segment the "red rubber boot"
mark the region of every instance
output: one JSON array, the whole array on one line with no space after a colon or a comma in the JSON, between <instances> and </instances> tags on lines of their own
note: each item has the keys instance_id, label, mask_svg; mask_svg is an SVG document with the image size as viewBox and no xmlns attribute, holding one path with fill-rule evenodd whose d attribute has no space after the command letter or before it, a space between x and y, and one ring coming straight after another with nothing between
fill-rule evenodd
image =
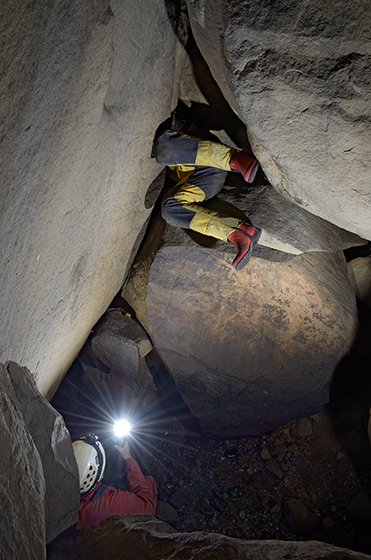
<instances>
[{"instance_id":1,"label":"red rubber boot","mask_svg":"<svg viewBox=\"0 0 371 560\"><path fill-rule=\"evenodd\" d=\"M245 223L241 223L238 229L236 229L228 236L227 240L235 245L237 253L232 265L237 271L242 269L249 262L252 252L253 246L258 243L261 235L261 229Z\"/></svg>"},{"instance_id":2,"label":"red rubber boot","mask_svg":"<svg viewBox=\"0 0 371 560\"><path fill-rule=\"evenodd\" d=\"M231 170L240 172L243 176L245 181L249 183L253 182L254 179L258 170L259 164L257 160L244 152L240 151L234 151L229 163Z\"/></svg>"}]
</instances>

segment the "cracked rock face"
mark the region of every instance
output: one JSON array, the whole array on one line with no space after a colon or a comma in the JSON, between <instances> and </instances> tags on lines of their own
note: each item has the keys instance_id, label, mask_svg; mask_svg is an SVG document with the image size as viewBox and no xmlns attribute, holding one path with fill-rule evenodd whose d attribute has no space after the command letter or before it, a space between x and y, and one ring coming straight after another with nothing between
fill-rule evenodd
<instances>
[{"instance_id":1,"label":"cracked rock face","mask_svg":"<svg viewBox=\"0 0 371 560\"><path fill-rule=\"evenodd\" d=\"M210 68L213 75L230 104L247 124L253 148L271 184L294 201L313 213L347 230L371 240L370 204L371 112L368 96L371 82L371 17L366 0L350 4L345 0L324 4L319 0L286 2L205 0L188 0L191 26L199 47Z\"/></svg>"}]
</instances>

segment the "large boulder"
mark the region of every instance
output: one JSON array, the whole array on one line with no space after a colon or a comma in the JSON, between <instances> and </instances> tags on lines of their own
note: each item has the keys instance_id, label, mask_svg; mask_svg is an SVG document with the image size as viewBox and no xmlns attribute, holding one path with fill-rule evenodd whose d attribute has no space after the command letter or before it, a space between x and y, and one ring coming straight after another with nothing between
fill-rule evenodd
<instances>
[{"instance_id":1,"label":"large boulder","mask_svg":"<svg viewBox=\"0 0 371 560\"><path fill-rule=\"evenodd\" d=\"M153 134L159 123L167 117L172 107L173 84L177 41L163 0L119 2L80 0L42 0L38 2L4 0L0 5L2 46L1 51L0 161L2 181L2 201L0 214L2 246L0 262L2 294L1 299L1 334L0 361L15 360L37 373L37 384L42 394L50 397L85 341L91 328L106 309L121 285L135 245L151 209L144 195L160 170L151 157Z\"/></svg>"},{"instance_id":2,"label":"large boulder","mask_svg":"<svg viewBox=\"0 0 371 560\"><path fill-rule=\"evenodd\" d=\"M317 412L328 401L331 378L337 364L353 343L358 324L355 298L347 277L341 230L286 201L267 186L241 189L232 185L210 203L214 208L241 216L248 214L255 224L263 228L262 243L271 244L276 250L258 245L247 267L236 273L231 264L235 250L233 245L169 226L163 231L160 251L142 251L149 256L135 264L132 275L122 294L135 309L151 338L152 342L174 378L177 387L185 402L206 432L220 436L259 435L290 420Z\"/></svg>"},{"instance_id":3,"label":"large boulder","mask_svg":"<svg viewBox=\"0 0 371 560\"><path fill-rule=\"evenodd\" d=\"M1 400L0 413L2 440L2 449L0 463L1 492L0 497L2 515L0 526L0 558L41 559L45 557L45 543L51 540L77 521L79 502L79 487L77 467L69 434L61 417L38 391L30 372L14 363L0 366L0 396Z\"/></svg>"},{"instance_id":4,"label":"large boulder","mask_svg":"<svg viewBox=\"0 0 371 560\"><path fill-rule=\"evenodd\" d=\"M190 533L179 533L165 523L146 515L128 515L112 517L101 522L98 527L92 527L81 530L75 535L75 539L65 540L55 544L50 556L51 560L101 560L115 560L122 557L122 551L130 550L130 556L138 560L158 559L165 560L179 560L191 558L195 560L233 560L240 558L247 560L280 560L285 557L294 560L334 560L370 560L371 556L316 541L298 542L273 540L259 541L251 541L227 537L217 533L194 532Z\"/></svg>"},{"instance_id":5,"label":"large boulder","mask_svg":"<svg viewBox=\"0 0 371 560\"><path fill-rule=\"evenodd\" d=\"M160 250L151 268L148 285L146 317L154 344L173 375L178 389L192 412L199 419L204 431L222 436L255 435L261 434L288 421L320 410L329 398L329 386L335 366L350 347L355 334L357 322L354 298L346 277L344 258L341 253L310 253L279 262L256 256L251 259L248 268L236 274L231 266L231 256L211 250L180 247L167 247Z\"/></svg>"},{"instance_id":6,"label":"large boulder","mask_svg":"<svg viewBox=\"0 0 371 560\"><path fill-rule=\"evenodd\" d=\"M357 233L367 239L371 239L370 204L371 140L371 111L368 97L371 80L371 14L366 0L351 5L345 0L324 3L319 0L285 2L281 1L272 3L267 0L225 1L187 0L192 29L198 45L226 99L247 125L251 144L270 182L288 197L308 210L347 230Z\"/></svg>"}]
</instances>

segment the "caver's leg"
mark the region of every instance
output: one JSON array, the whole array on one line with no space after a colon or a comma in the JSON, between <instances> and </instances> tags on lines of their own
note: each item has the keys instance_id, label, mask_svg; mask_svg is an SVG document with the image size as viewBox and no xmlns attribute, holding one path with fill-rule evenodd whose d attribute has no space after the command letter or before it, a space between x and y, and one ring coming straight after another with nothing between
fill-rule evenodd
<instances>
[{"instance_id":1,"label":"caver's leg","mask_svg":"<svg viewBox=\"0 0 371 560\"><path fill-rule=\"evenodd\" d=\"M226 171L236 171L241 173L247 182L252 182L255 177L259 165L256 159L245 153L213 141L200 139L175 131L166 131L157 138L156 143L156 161L171 167L180 165L212 167Z\"/></svg>"}]
</instances>

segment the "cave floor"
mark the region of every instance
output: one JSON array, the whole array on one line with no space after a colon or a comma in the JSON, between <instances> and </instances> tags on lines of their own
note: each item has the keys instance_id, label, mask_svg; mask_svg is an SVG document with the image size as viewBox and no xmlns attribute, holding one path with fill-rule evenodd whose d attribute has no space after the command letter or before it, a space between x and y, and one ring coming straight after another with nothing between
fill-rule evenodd
<instances>
[{"instance_id":1,"label":"cave floor","mask_svg":"<svg viewBox=\"0 0 371 560\"><path fill-rule=\"evenodd\" d=\"M361 417L356 407L353 412L354 422L349 421L349 407L347 411L347 423L337 409L326 406L321 413L290 422L263 436L226 440L204 438L186 428L177 417L166 414L155 415L145 435L133 436L130 443L131 450L145 474L150 474L155 478L158 490L158 517L180 532L202 531L215 532L242 539L317 540L371 554L371 450L366 431L360 429ZM100 437L106 450L107 460L104 483L125 489L125 479L122 474L122 462L113 446L113 442ZM81 431L98 431L87 409L83 428L76 423L75 416L65 412L65 420L73 438ZM81 403L78 408L81 415Z\"/></svg>"},{"instance_id":2,"label":"cave floor","mask_svg":"<svg viewBox=\"0 0 371 560\"><path fill-rule=\"evenodd\" d=\"M357 435L354 439L353 462L335 432L328 411L288 423L265 436L233 440L197 440L184 434L178 420L170 418L162 426L155 441L149 441L150 452L140 454L139 461L144 471L156 478L159 498L158 516L180 531L204 531L221 533L233 537L248 539L318 540L366 552L371 550L369 509L366 490L371 488L370 454Z\"/></svg>"}]
</instances>

